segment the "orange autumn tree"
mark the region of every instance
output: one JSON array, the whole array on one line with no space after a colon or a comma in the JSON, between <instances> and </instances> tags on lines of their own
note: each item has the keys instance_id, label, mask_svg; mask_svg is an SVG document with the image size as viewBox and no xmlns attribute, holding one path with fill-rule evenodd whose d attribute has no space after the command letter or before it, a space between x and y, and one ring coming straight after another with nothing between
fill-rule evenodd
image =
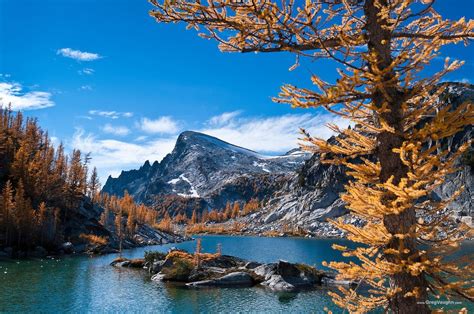
<instances>
[{"instance_id":1,"label":"orange autumn tree","mask_svg":"<svg viewBox=\"0 0 474 314\"><path fill-rule=\"evenodd\" d=\"M353 250L341 247L345 255L358 257L359 263L329 263L339 274L339 278L366 282L372 287L368 294L358 293L357 289L341 288L339 293L331 293L335 303L351 312L362 312L381 307L396 313L430 313L426 300L430 295L473 299L472 262L465 260L464 269L446 259L472 231L465 225L456 224L447 205L450 200L435 200L430 197L434 189L442 184L447 175L456 171L454 164L457 158L470 147L467 143L451 154L442 145L444 139L452 136L474 122L472 103L465 103L453 109L439 100L447 85L438 84L444 75L459 68L463 62L446 60L443 68L432 74L425 69L439 53L441 47L448 44L467 43L473 38L474 21L444 19L434 8L434 0L329 0L283 1L252 0L162 1L150 0L156 9L149 13L159 22L185 22L189 27L200 31L200 36L217 41L221 50L228 52L288 52L297 55L295 69L300 58L333 60L339 64L337 81L327 82L317 74L310 76L315 89L285 85L276 101L301 108L324 108L333 114L349 119L356 128L342 130L334 125L329 126L340 135L333 144L307 135L305 148L320 153L324 162L346 165L352 179L346 187L346 192L342 197L352 214L367 222L362 227L346 224L341 220L333 221L337 226L348 233L348 238L363 245Z\"/></svg>"}]
</instances>

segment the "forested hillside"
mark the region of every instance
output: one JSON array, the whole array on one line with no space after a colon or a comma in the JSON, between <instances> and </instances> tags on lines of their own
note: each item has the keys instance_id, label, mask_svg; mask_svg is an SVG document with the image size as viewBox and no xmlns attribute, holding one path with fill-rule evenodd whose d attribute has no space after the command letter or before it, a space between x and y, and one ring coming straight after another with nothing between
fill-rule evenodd
<instances>
[{"instance_id":1,"label":"forested hillside","mask_svg":"<svg viewBox=\"0 0 474 314\"><path fill-rule=\"evenodd\" d=\"M38 124L36 119L25 118L21 112L16 113L9 109L0 109L0 249L8 247L16 251L31 251L39 246L49 251L56 251L67 241L83 248L90 243L110 248L118 248L123 241L126 248L137 245L161 243L166 236L150 228L157 222L153 211L146 207L136 205L127 194L122 198L111 197L99 194L99 183L96 169L89 169L89 155L75 149L70 154L66 154L63 145L54 146L48 134Z\"/></svg>"}]
</instances>

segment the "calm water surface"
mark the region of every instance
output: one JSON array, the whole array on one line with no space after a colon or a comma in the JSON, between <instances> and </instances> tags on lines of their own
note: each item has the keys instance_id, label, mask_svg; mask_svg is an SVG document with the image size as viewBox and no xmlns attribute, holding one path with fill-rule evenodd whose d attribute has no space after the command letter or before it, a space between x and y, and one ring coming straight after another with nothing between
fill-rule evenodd
<instances>
[{"instance_id":1,"label":"calm water surface","mask_svg":"<svg viewBox=\"0 0 474 314\"><path fill-rule=\"evenodd\" d=\"M55 313L72 312L76 313L99 312L213 313L323 313L323 308L328 307L336 313L342 312L332 306L325 289L296 293L275 293L263 288L225 289L207 289L197 290L160 282L152 282L146 272L134 269L115 268L108 265L118 255L112 254L98 257L74 257L51 260L39 260L0 262L0 312L48 312ZM204 236L202 243L204 252L214 252L218 243L222 244L222 253L262 262L274 262L279 259L310 264L320 267L323 260L341 260L339 253L331 249L331 244L335 242L349 244L344 240L331 240L291 238L271 238L216 236ZM174 246L193 251L196 242L185 243L141 248L126 251L123 255L132 258L143 257L144 251L149 250L165 251Z\"/></svg>"}]
</instances>

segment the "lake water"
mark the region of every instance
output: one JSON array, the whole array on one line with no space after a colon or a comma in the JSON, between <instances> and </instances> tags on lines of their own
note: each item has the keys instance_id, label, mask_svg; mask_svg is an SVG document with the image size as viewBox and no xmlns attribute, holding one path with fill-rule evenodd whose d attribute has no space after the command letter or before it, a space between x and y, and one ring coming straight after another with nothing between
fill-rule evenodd
<instances>
[{"instance_id":1,"label":"lake water","mask_svg":"<svg viewBox=\"0 0 474 314\"><path fill-rule=\"evenodd\" d=\"M188 289L184 287L160 282L153 282L145 271L133 269L110 267L109 263L118 255L112 254L98 257L69 257L52 260L37 260L0 262L0 312L48 312L52 313L73 312L77 313L92 312L122 312L191 313L322 313L325 306L337 313L343 312L332 305L325 289L295 293L274 293L264 288L222 289ZM333 240L290 238L275 238L212 236L202 236L203 252L215 252L218 242L222 245L222 253L262 262L273 262L282 259L292 262L300 262L321 267L322 260L341 260L339 253L331 249L332 242L348 244L346 240ZM122 255L131 258L143 257L144 251L149 250L165 251L174 246L193 251L195 246L195 242L140 248L126 251Z\"/></svg>"}]
</instances>

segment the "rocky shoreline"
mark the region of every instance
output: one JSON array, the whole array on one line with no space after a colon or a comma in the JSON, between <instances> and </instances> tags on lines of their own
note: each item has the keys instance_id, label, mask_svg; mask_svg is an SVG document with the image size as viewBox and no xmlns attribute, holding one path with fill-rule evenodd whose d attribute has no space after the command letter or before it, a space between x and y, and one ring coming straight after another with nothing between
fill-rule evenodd
<instances>
[{"instance_id":1,"label":"rocky shoreline","mask_svg":"<svg viewBox=\"0 0 474 314\"><path fill-rule=\"evenodd\" d=\"M110 264L116 267L128 267L148 270L153 281L161 281L184 284L187 288L194 288L247 287L262 286L274 291L289 292L296 292L301 290L338 285L352 286L353 282L336 280L334 273L325 272L305 264L292 263L281 260L275 263L269 263L265 264L246 260L233 256L216 254L193 254L177 249L172 249L167 253L147 252L144 259L131 259L118 258Z\"/></svg>"},{"instance_id":2,"label":"rocky shoreline","mask_svg":"<svg viewBox=\"0 0 474 314\"><path fill-rule=\"evenodd\" d=\"M113 238L105 244L95 243L90 243L79 239L75 241L67 241L55 247L45 248L40 245L28 250L20 250L10 247L0 248L0 259L44 258L51 256L74 255L101 255L119 252L119 242ZM156 245L161 245L171 243L180 243L191 239L183 235L166 233L152 228L146 225L140 225L132 237L123 241L122 246L123 249L130 249L140 247Z\"/></svg>"}]
</instances>

